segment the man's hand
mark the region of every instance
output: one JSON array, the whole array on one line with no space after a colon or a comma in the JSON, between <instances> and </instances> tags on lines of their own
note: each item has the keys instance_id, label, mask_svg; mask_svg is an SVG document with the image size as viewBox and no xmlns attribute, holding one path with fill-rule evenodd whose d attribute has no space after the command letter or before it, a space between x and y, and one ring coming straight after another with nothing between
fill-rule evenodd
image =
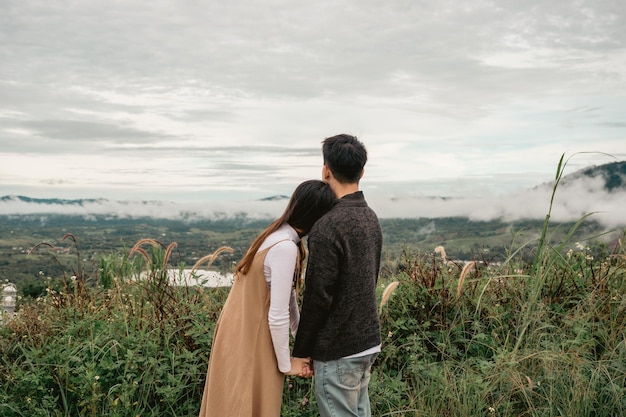
<instances>
[{"instance_id":1,"label":"man's hand","mask_svg":"<svg viewBox=\"0 0 626 417\"><path fill-rule=\"evenodd\" d=\"M285 374L288 375L297 376L305 378L311 378L314 373L312 364L310 358L299 358L291 357L291 370Z\"/></svg>"}]
</instances>

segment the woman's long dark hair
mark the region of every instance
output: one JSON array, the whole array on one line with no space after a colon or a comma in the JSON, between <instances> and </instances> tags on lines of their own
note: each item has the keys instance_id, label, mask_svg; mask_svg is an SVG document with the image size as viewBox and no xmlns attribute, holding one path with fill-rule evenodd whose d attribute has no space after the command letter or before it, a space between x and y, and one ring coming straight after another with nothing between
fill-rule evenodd
<instances>
[{"instance_id":1,"label":"woman's long dark hair","mask_svg":"<svg viewBox=\"0 0 626 417\"><path fill-rule=\"evenodd\" d=\"M303 236L307 235L316 221L329 211L335 201L334 195L328 184L322 181L316 180L309 180L300 184L293 193L285 210L281 216L273 222L262 232L255 238L245 255L237 265L235 269L235 274L247 274L257 252L264 241L269 235L279 229L283 224L287 223L299 232ZM298 259L296 267L295 279L299 277L304 265L305 257L305 251L304 244L301 239L298 245Z\"/></svg>"}]
</instances>

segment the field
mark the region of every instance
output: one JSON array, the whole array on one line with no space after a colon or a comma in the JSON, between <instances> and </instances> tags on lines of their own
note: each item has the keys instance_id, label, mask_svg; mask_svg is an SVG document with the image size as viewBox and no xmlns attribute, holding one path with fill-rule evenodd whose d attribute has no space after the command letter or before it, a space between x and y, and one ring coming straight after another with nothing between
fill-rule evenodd
<instances>
[{"instance_id":1,"label":"field","mask_svg":"<svg viewBox=\"0 0 626 417\"><path fill-rule=\"evenodd\" d=\"M16 283L22 295L34 297L42 294L48 284L41 277L50 277L56 281L64 275L71 276L79 261L88 281L95 281L100 260L104 256L127 254L134 244L144 238L154 239L166 246L174 242L178 245L172 255L172 265L191 266L200 258L225 245L233 248L234 252L218 257L212 268L222 272L230 271L234 262L240 259L252 240L271 220L251 220L244 217L192 223L178 220L157 220L149 218L129 219L96 217L88 219L77 216L48 215L44 216L0 216L0 281ZM443 246L451 258L465 260L484 260L490 262L500 262L506 258L507 252L516 240L531 240L539 235L543 221L533 220L511 223L497 221L473 222L463 218L443 218L439 219L381 219L384 236L384 273L391 273L404 254L433 254L436 246ZM601 234L605 231L596 223L589 221L578 228L572 239L585 239ZM553 239L562 239L573 224L561 224L554 230ZM603 237L601 241L608 242L618 237L619 233L612 233ZM72 239L63 237L71 233Z\"/></svg>"},{"instance_id":2,"label":"field","mask_svg":"<svg viewBox=\"0 0 626 417\"><path fill-rule=\"evenodd\" d=\"M548 215L545 222L505 223L474 223L464 219L382 219L385 247L378 293L384 347L373 368L370 392L374 416L525 416L612 417L626 415L626 259L623 229L606 233L588 217L572 224L550 224ZM138 220L102 219L83 221L49 217L45 219L7 219L1 223L2 277L17 283L21 293L18 315L0 327L0 415L8 417L27 416L193 416L198 414L214 326L229 289L170 286L166 270L189 265L224 246L232 246L234 253L219 253L212 267L227 271L264 224L241 219L228 223L211 222L192 224ZM286 379L282 416L317 416L311 380ZM148 274L146 280L133 279L142 271ZM444 247L449 262L445 262L438 247Z\"/></svg>"}]
</instances>

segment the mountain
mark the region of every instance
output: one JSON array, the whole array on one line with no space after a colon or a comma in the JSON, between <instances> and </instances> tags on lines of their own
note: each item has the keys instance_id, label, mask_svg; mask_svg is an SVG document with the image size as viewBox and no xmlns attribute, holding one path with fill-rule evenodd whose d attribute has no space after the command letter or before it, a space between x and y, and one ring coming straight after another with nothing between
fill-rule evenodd
<instances>
[{"instance_id":1,"label":"mountain","mask_svg":"<svg viewBox=\"0 0 626 417\"><path fill-rule=\"evenodd\" d=\"M274 201L289 200L290 198L289 196L283 195L273 195L275 196L264 197L266 198L261 198L260 201Z\"/></svg>"},{"instance_id":2,"label":"mountain","mask_svg":"<svg viewBox=\"0 0 626 417\"><path fill-rule=\"evenodd\" d=\"M276 218L282 211L289 197L285 195L274 195L252 201L227 202L223 201L204 201L192 203L180 203L169 201L119 201L100 198L79 199L39 198L18 195L0 197L0 216L9 216L14 219L28 216L46 222L53 216L79 216L84 221L123 219L177 220L187 222L228 220L242 222ZM487 221L494 220L511 221L541 219L546 215L554 183L546 182L535 187L503 196L450 198L444 196L391 198L382 194L367 193L368 201L381 218L439 218L462 217L475 221ZM626 218L623 214L623 208L626 203L626 161L619 161L601 165L587 167L565 176L561 179L554 203L551 219L558 222L574 221L589 213L596 213L593 218L610 227L626 225Z\"/></svg>"},{"instance_id":3,"label":"mountain","mask_svg":"<svg viewBox=\"0 0 626 417\"><path fill-rule=\"evenodd\" d=\"M626 190L626 161L620 161L598 166L594 166L582 169L565 177L569 181L574 181L579 178L586 177L590 177L595 178L600 177L604 179L604 189L609 192L622 190Z\"/></svg>"},{"instance_id":4,"label":"mountain","mask_svg":"<svg viewBox=\"0 0 626 417\"><path fill-rule=\"evenodd\" d=\"M102 203L108 200L102 198L96 199L64 199L52 198L48 199L40 198L30 198L32 197L17 195L19 196L12 195L10 196L4 196L0 197L0 202L20 202L37 204L58 205L76 205L83 206L87 203Z\"/></svg>"},{"instance_id":5,"label":"mountain","mask_svg":"<svg viewBox=\"0 0 626 417\"><path fill-rule=\"evenodd\" d=\"M610 163L586 167L572 173L563 176L560 182L560 186L571 186L577 183L593 181L599 185L595 191L615 192L626 191L626 161L618 161ZM554 185L554 180L539 185L533 188L542 187L552 188Z\"/></svg>"}]
</instances>

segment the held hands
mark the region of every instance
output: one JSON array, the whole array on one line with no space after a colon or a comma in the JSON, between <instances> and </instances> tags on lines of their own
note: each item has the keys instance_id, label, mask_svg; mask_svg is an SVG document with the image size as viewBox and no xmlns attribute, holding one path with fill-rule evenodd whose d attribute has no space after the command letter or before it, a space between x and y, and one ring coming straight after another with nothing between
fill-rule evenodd
<instances>
[{"instance_id":1,"label":"held hands","mask_svg":"<svg viewBox=\"0 0 626 417\"><path fill-rule=\"evenodd\" d=\"M285 374L288 375L297 376L305 378L311 378L314 373L312 364L310 358L299 358L291 357L291 370Z\"/></svg>"}]
</instances>

